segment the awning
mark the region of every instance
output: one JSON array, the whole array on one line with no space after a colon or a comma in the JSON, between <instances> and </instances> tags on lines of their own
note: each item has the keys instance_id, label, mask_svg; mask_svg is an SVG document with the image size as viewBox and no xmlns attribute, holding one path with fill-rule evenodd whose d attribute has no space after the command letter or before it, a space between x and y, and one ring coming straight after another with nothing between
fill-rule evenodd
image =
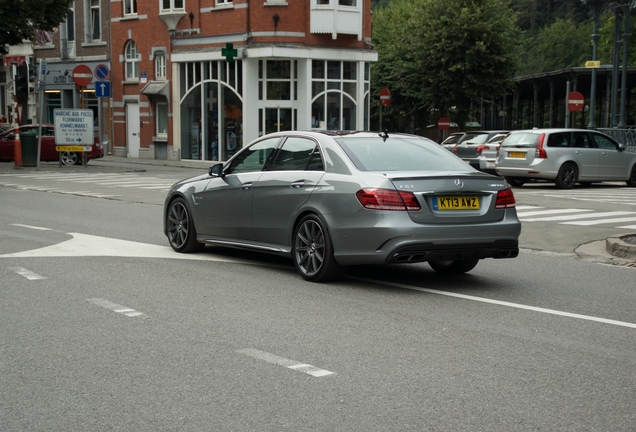
<instances>
[{"instance_id":1,"label":"awning","mask_svg":"<svg viewBox=\"0 0 636 432\"><path fill-rule=\"evenodd\" d=\"M149 97L162 97L168 99L169 97L169 81L150 81L141 91L141 93Z\"/></svg>"}]
</instances>

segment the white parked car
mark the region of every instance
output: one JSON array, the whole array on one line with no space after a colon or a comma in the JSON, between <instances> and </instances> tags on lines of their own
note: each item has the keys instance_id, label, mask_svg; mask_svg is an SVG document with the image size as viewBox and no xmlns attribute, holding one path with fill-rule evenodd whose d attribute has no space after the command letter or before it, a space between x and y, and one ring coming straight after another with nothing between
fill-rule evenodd
<instances>
[{"instance_id":1,"label":"white parked car","mask_svg":"<svg viewBox=\"0 0 636 432\"><path fill-rule=\"evenodd\" d=\"M636 187L636 152L625 151L625 147L607 135L596 131L581 129L532 129L512 132L502 141L495 166L496 173L505 177L510 185L520 187L530 179L553 181L558 188L571 188L577 183L584 184L605 181L625 181L630 187Z\"/></svg>"}]
</instances>

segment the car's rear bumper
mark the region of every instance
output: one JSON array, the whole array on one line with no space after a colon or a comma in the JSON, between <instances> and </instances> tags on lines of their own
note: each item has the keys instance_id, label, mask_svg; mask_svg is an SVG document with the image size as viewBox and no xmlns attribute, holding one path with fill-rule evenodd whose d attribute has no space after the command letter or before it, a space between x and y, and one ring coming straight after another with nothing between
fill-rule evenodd
<instances>
[{"instance_id":1,"label":"car's rear bumper","mask_svg":"<svg viewBox=\"0 0 636 432\"><path fill-rule=\"evenodd\" d=\"M433 224L414 225L410 220L404 224L397 223L387 226L356 227L352 226L344 227L330 224L330 231L333 241L336 260L343 265L400 263L477 258L511 258L518 255L518 243L521 227L515 211L511 209L506 211L503 218L495 222L439 225Z\"/></svg>"}]
</instances>

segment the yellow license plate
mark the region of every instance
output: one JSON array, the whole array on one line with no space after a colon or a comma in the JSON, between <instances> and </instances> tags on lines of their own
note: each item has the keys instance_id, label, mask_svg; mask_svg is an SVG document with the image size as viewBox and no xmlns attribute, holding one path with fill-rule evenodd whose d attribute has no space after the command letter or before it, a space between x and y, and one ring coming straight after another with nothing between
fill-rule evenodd
<instances>
[{"instance_id":1,"label":"yellow license plate","mask_svg":"<svg viewBox=\"0 0 636 432\"><path fill-rule=\"evenodd\" d=\"M509 152L508 155L508 157L513 158L523 158L525 157L525 153L523 152Z\"/></svg>"},{"instance_id":2,"label":"yellow license plate","mask_svg":"<svg viewBox=\"0 0 636 432\"><path fill-rule=\"evenodd\" d=\"M434 198L433 202L435 210L480 210L480 205L479 198L474 196L439 196Z\"/></svg>"}]
</instances>

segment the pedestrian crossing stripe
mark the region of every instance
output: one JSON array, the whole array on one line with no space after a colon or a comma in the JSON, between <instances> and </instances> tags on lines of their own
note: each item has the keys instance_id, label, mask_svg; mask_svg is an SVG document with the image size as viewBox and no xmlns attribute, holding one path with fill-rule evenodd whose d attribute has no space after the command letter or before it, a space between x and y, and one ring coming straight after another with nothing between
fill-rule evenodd
<instances>
[{"instance_id":1,"label":"pedestrian crossing stripe","mask_svg":"<svg viewBox=\"0 0 636 432\"><path fill-rule=\"evenodd\" d=\"M546 209L540 206L524 205L516 205L517 215L521 222L555 222L566 225L585 226L589 226L605 224L614 224L624 222L636 222L636 211L620 211L598 212L588 209L579 209L575 208L563 209ZM627 225L615 227L622 229L636 229L636 225Z\"/></svg>"}]
</instances>

